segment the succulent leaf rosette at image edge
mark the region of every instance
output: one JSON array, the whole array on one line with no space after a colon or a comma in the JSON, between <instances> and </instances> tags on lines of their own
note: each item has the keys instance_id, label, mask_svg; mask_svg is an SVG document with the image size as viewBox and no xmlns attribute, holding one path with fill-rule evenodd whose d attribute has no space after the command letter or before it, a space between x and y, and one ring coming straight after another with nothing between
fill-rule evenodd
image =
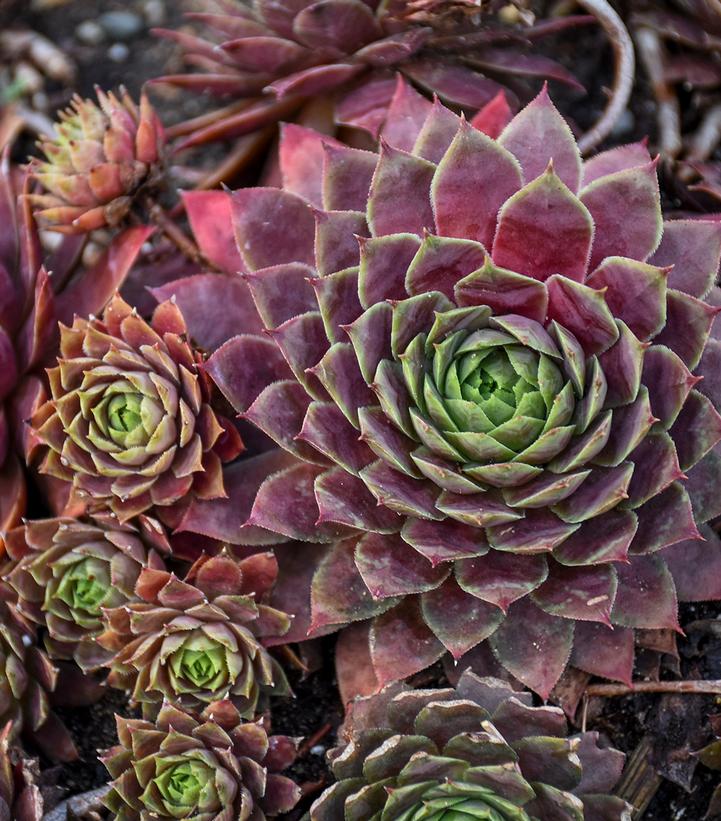
<instances>
[{"instance_id":1,"label":"succulent leaf rosette at image edge","mask_svg":"<svg viewBox=\"0 0 721 821\"><path fill-rule=\"evenodd\" d=\"M388 135L377 154L349 147L296 125L285 126L280 151L284 188L244 188L231 194L234 229L246 280L268 333L239 333L214 351L203 366L232 405L287 453L265 456L272 473L239 471L228 502L195 502L179 527L241 544L294 540L310 542L303 572L283 586L306 611L311 635L363 621L368 626L367 648L379 685L422 670L448 651L457 659L478 646L492 650L494 663L546 698L569 663L589 673L628 682L633 664L635 630L678 629L677 601L721 598L721 541L704 523L721 512L715 488L721 473L717 369L721 346L711 334L721 242L721 224L702 221L663 222L655 163L642 143L612 149L583 163L573 135L544 90L493 139L481 117L474 127L438 103L430 104L399 78ZM182 304L185 283L171 289Z\"/></svg>"}]
</instances>

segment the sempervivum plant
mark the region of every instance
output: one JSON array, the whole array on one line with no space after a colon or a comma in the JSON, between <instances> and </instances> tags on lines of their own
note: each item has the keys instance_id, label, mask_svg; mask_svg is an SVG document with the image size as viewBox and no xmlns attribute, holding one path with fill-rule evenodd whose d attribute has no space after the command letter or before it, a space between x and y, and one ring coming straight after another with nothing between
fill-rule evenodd
<instances>
[{"instance_id":1,"label":"sempervivum plant","mask_svg":"<svg viewBox=\"0 0 721 821\"><path fill-rule=\"evenodd\" d=\"M13 727L8 732L10 738L15 738L22 732L39 744L51 757L62 760L72 760L77 754L65 727L51 709L50 696L56 688L59 671L37 645L37 632L34 626L19 613L13 592L3 581L0 585L0 726L4 727L10 721Z\"/></svg>"},{"instance_id":2,"label":"sempervivum plant","mask_svg":"<svg viewBox=\"0 0 721 821\"><path fill-rule=\"evenodd\" d=\"M34 782L32 764L17 747L12 744L10 740L12 725L9 721L0 733L0 821L41 821L44 803L39 788Z\"/></svg>"},{"instance_id":3,"label":"sempervivum plant","mask_svg":"<svg viewBox=\"0 0 721 821\"><path fill-rule=\"evenodd\" d=\"M26 504L26 483L21 463L33 446L32 437L28 435L26 421L44 398L45 388L39 374L57 350L57 320L69 321L73 314L100 310L115 288L120 287L150 230L138 227L125 231L113 241L107 251L93 267L85 268L77 264L80 237L64 237L53 254L44 255L23 189L27 186L27 177L8 163L6 154L0 165L0 373L0 534L17 524Z\"/></svg>"},{"instance_id":4,"label":"sempervivum plant","mask_svg":"<svg viewBox=\"0 0 721 821\"><path fill-rule=\"evenodd\" d=\"M296 748L295 741L285 736L269 736L261 723L244 722L230 701L221 701L207 707L202 714L196 715L167 704L163 706L155 723L116 716L119 744L106 752L103 761L113 780L105 802L117 821L189 819L196 821L230 821L237 818L263 821L293 808L300 796L299 788L288 778L278 773L294 761Z\"/></svg>"},{"instance_id":5,"label":"sempervivum plant","mask_svg":"<svg viewBox=\"0 0 721 821\"><path fill-rule=\"evenodd\" d=\"M64 233L84 233L101 227L118 225L128 212L135 196L142 187L153 183L162 159L164 136L162 126L146 95L142 94L139 108L124 89L119 96L96 89L98 104L75 96L69 109L61 113L56 138L45 138L39 146L47 159L33 163L33 175L48 193L30 195L38 221L42 226Z\"/></svg>"},{"instance_id":6,"label":"sempervivum plant","mask_svg":"<svg viewBox=\"0 0 721 821\"><path fill-rule=\"evenodd\" d=\"M715 380L698 384L697 369L717 310L703 301L719 268L721 225L699 221L662 223L655 164L642 144L617 148L582 164L574 137L544 91L511 121L497 140L409 92L413 115L398 120L396 136L409 150L385 143L378 155L334 144L291 125L283 146L316 142L318 177L312 175L307 151L283 153L286 189L243 189L233 194L236 238L259 311L270 330L264 338L243 334L223 344L205 366L231 403L299 461L264 479L253 501L245 532L227 535L241 543L257 534L332 543L314 575L310 595L314 630L371 618L370 651L380 682L414 673L450 650L456 658L486 639L502 666L546 697L569 662L589 672L627 680L632 672L634 628L677 628L677 599L718 598L721 590L707 568L721 561L719 539L697 546L698 524L721 512L708 489L719 469L712 448L721 438ZM216 505L197 506L191 518L201 533L218 527Z\"/></svg>"},{"instance_id":7,"label":"sempervivum plant","mask_svg":"<svg viewBox=\"0 0 721 821\"><path fill-rule=\"evenodd\" d=\"M279 638L289 630L291 617L261 602L275 581L277 566L272 554L263 553L237 561L224 554L213 558L203 557L194 564L185 581L170 573L149 568L142 571L135 589L138 600L107 611L108 632L100 641L120 650L113 660L109 681L111 685L132 690L132 695L150 715L163 699L191 709L200 709L208 703L229 698L244 717L252 717L269 695L288 695L289 687L281 666L264 647L263 638Z\"/></svg>"},{"instance_id":8,"label":"sempervivum plant","mask_svg":"<svg viewBox=\"0 0 721 821\"><path fill-rule=\"evenodd\" d=\"M232 106L170 129L169 134L189 134L183 145L192 145L258 130L269 123L295 115L307 100L323 96L333 103L335 123L360 128L378 138L396 87L393 72L398 71L429 95L438 94L444 101L472 113L489 103L503 87L523 91L523 79L551 78L579 88L578 82L562 65L546 57L528 52L528 46L541 37L593 18L578 17L541 21L533 26L533 15L512 4L504 4L506 24L498 7L464 0L390 0L304 0L287 4L262 0L204 0L202 11L187 16L202 26L199 37L182 31L158 30L161 35L178 41L196 72L166 76L156 80L241 101ZM606 2L588 4L592 11Z\"/></svg>"},{"instance_id":9,"label":"sempervivum plant","mask_svg":"<svg viewBox=\"0 0 721 821\"><path fill-rule=\"evenodd\" d=\"M169 301L157 307L150 324L117 295L106 308L102 319L76 319L71 327L61 327L59 366L49 371L51 398L37 410L31 421L37 436L49 448L39 470L71 483L80 497L110 506L123 522L153 507L170 507L189 497L215 498L224 495L220 454L231 459L242 448L237 434L228 422L226 431L209 403L208 379L197 370L201 358L186 339L186 325L176 305Z\"/></svg>"},{"instance_id":10,"label":"sempervivum plant","mask_svg":"<svg viewBox=\"0 0 721 821\"><path fill-rule=\"evenodd\" d=\"M164 569L162 555L168 553L169 547L163 529L157 521L144 516L139 517L137 526L120 524L114 517L100 514L93 519L84 520L64 518L31 521L9 532L6 537L6 548L13 562L5 578L17 593L20 613L47 629L46 646L52 658L74 659L85 671L96 668L108 660L112 651L102 648L96 639L104 632L102 609L118 607L135 598L135 585L143 568Z\"/></svg>"},{"instance_id":11,"label":"sempervivum plant","mask_svg":"<svg viewBox=\"0 0 721 821\"><path fill-rule=\"evenodd\" d=\"M330 763L337 780L315 803L310 812L311 821L336 821L340 818L389 819L408 821L556 821L566 819L629 821L631 807L611 792L623 769L624 754L600 745L598 733L588 732L569 738L563 711L554 707L532 707L530 694L515 692L504 682L491 678L479 678L467 670L455 689L413 690L403 685L391 685L375 696L353 702L341 733L342 744L329 752Z\"/></svg>"}]
</instances>

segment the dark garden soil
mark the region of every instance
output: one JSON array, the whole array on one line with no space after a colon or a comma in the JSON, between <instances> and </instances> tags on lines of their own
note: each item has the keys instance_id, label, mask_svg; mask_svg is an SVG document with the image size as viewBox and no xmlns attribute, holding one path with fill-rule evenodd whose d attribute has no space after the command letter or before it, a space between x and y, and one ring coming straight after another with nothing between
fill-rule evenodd
<instances>
[{"instance_id":1,"label":"dark garden soil","mask_svg":"<svg viewBox=\"0 0 721 821\"><path fill-rule=\"evenodd\" d=\"M144 80L181 67L173 46L150 35L151 26L177 27L182 21L183 0L71 0L59 3L51 0L0 0L0 25L25 26L44 34L70 55L79 67L74 90L89 96L96 84L109 89L123 83L136 96ZM649 736L655 765L667 776L643 817L644 821L701 821L718 776L702 767L694 768L690 753L711 739L708 715L721 710L711 697L639 695L626 697L590 700L587 713L587 728L601 730L615 746L630 754L645 736ZM298 810L287 816L288 821L298 820L330 778L324 762L324 752L333 744L342 713L332 665L334 640L327 637L315 649L319 668L305 676L290 674L296 698L276 700L273 711L273 731L313 740L302 747L303 754L290 773L303 788L305 798ZM57 710L70 729L80 753L79 761L51 771L50 762L43 762L64 798L105 784L106 774L95 753L113 744L115 737L114 713L130 714L127 702L120 693L111 690L96 704L89 707L61 708ZM591 97L554 87L554 97L580 131L587 129L598 117L605 103L601 86L612 81L611 49L596 26L588 26L546 42L544 48L571 69L587 87L598 89ZM663 678L721 679L721 629L716 635L720 608L683 607L681 621L687 636L679 640L680 660L669 659L661 674ZM654 105L645 81L639 78L632 103L608 144L655 136ZM203 100L166 91L153 97L166 121L173 123L202 111ZM44 104L49 112L68 103L73 90L50 82ZM425 677L423 686L443 685L441 667ZM24 157L32 146L26 141L18 150ZM673 194L667 195L667 203L674 204Z\"/></svg>"}]
</instances>

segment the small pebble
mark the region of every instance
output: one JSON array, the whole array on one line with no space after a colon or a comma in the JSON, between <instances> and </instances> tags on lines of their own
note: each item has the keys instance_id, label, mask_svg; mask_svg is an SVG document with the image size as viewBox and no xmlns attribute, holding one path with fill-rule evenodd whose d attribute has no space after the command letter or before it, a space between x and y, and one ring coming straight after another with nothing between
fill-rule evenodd
<instances>
[{"instance_id":1,"label":"small pebble","mask_svg":"<svg viewBox=\"0 0 721 821\"><path fill-rule=\"evenodd\" d=\"M143 11L147 25L150 26L158 26L163 24L166 19L166 10L164 0L146 0L143 7Z\"/></svg>"},{"instance_id":2,"label":"small pebble","mask_svg":"<svg viewBox=\"0 0 721 821\"><path fill-rule=\"evenodd\" d=\"M113 62L120 63L125 62L129 55L129 47L123 43L114 43L108 50L108 56Z\"/></svg>"},{"instance_id":3,"label":"small pebble","mask_svg":"<svg viewBox=\"0 0 721 821\"><path fill-rule=\"evenodd\" d=\"M318 756L323 755L325 751L325 747L322 745L315 745L310 749L310 753L313 755L317 755Z\"/></svg>"},{"instance_id":4,"label":"small pebble","mask_svg":"<svg viewBox=\"0 0 721 821\"><path fill-rule=\"evenodd\" d=\"M625 109L619 117L613 129L612 134L613 137L620 138L627 136L632 133L635 125L635 118L632 111L629 109Z\"/></svg>"},{"instance_id":5,"label":"small pebble","mask_svg":"<svg viewBox=\"0 0 721 821\"><path fill-rule=\"evenodd\" d=\"M136 13L125 11L113 11L102 14L99 18L99 23L109 37L115 40L127 40L132 38L141 32L144 27L142 19Z\"/></svg>"},{"instance_id":6,"label":"small pebble","mask_svg":"<svg viewBox=\"0 0 721 821\"><path fill-rule=\"evenodd\" d=\"M76 27L75 34L76 38L81 42L88 45L97 45L105 40L105 33L102 27L96 22L92 20L87 20L82 22Z\"/></svg>"}]
</instances>

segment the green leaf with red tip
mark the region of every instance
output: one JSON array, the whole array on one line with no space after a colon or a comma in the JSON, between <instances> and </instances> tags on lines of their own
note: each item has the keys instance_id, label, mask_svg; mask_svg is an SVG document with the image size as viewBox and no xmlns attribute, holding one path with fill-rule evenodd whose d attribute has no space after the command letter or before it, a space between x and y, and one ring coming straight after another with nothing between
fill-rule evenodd
<instances>
[{"instance_id":1,"label":"green leaf with red tip","mask_svg":"<svg viewBox=\"0 0 721 821\"><path fill-rule=\"evenodd\" d=\"M573 644L574 622L547 614L526 598L513 604L506 619L489 639L493 653L506 670L544 699L548 697L566 667Z\"/></svg>"},{"instance_id":2,"label":"green leaf with red tip","mask_svg":"<svg viewBox=\"0 0 721 821\"><path fill-rule=\"evenodd\" d=\"M489 247L493 241L499 209L509 197L521 188L523 181L520 165L513 155L499 144L462 120L455 138L441 160L434 175L431 190L431 196L438 234L475 240ZM473 180L473 184L469 186L469 180Z\"/></svg>"},{"instance_id":3,"label":"green leaf with red tip","mask_svg":"<svg viewBox=\"0 0 721 821\"><path fill-rule=\"evenodd\" d=\"M504 493L505 502L513 507L518 507L526 509L545 508L560 501L575 492L589 474L589 469L572 473L565 473L561 475L546 473L520 487L507 489Z\"/></svg>"},{"instance_id":4,"label":"green leaf with red tip","mask_svg":"<svg viewBox=\"0 0 721 821\"><path fill-rule=\"evenodd\" d=\"M488 527L514 521L523 517L523 513L513 510L504 504L500 497L490 491L474 495L457 495L444 491L436 502L436 508L457 521L479 527Z\"/></svg>"},{"instance_id":5,"label":"green leaf with red tip","mask_svg":"<svg viewBox=\"0 0 721 821\"><path fill-rule=\"evenodd\" d=\"M382 460L396 469L414 477L418 478L418 471L410 455L411 451L415 448L416 443L396 428L379 407L366 407L359 410L360 438L371 451Z\"/></svg>"},{"instance_id":6,"label":"green leaf with red tip","mask_svg":"<svg viewBox=\"0 0 721 821\"><path fill-rule=\"evenodd\" d=\"M587 269L593 235L593 223L590 213L550 167L544 174L526 185L506 201L499 214L497 229L493 244L493 260L498 265L543 281L553 274L559 274L578 281L583 281Z\"/></svg>"},{"instance_id":7,"label":"green leaf with red tip","mask_svg":"<svg viewBox=\"0 0 721 821\"><path fill-rule=\"evenodd\" d=\"M391 349L395 358L403 353L410 342L419 334L428 331L431 327L435 318L435 314L451 310L453 306L449 299L439 292L431 291L405 299L393 304L393 314L391 336Z\"/></svg>"},{"instance_id":8,"label":"green leaf with red tip","mask_svg":"<svg viewBox=\"0 0 721 821\"><path fill-rule=\"evenodd\" d=\"M636 399L641 383L641 377L645 346L621 320L617 320L619 338L610 348L599 356L599 363L606 379L607 387L605 402L605 407L618 408L632 402Z\"/></svg>"},{"instance_id":9,"label":"green leaf with red tip","mask_svg":"<svg viewBox=\"0 0 721 821\"><path fill-rule=\"evenodd\" d=\"M551 160L558 176L572 192L577 192L581 178L581 156L575 139L567 123L552 103L545 86L534 100L512 119L497 141L519 160L526 182L535 179L545 171ZM543 135L542 142L539 146L539 134Z\"/></svg>"},{"instance_id":10,"label":"green leaf with red tip","mask_svg":"<svg viewBox=\"0 0 721 821\"><path fill-rule=\"evenodd\" d=\"M658 246L662 235L662 221L658 181L655 161L646 165L623 170L603 177L584 187L579 194L580 199L590 212L595 226L595 232L590 265L593 271L607 256L620 256L645 261Z\"/></svg>"}]
</instances>

